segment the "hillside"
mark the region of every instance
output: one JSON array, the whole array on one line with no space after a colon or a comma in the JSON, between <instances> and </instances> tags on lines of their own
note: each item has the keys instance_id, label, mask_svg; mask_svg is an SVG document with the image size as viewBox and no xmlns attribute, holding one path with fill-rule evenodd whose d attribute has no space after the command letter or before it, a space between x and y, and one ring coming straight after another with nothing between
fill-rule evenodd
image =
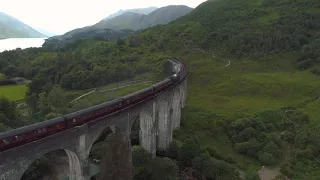
<instances>
[{"instance_id":1,"label":"hillside","mask_svg":"<svg viewBox=\"0 0 320 180\"><path fill-rule=\"evenodd\" d=\"M111 39L124 37L135 33L135 31L131 30L124 30L126 29L121 30L117 30L98 28L93 28L90 27L86 28L81 28L73 30L64 34L65 35L51 37L45 40L45 42L43 45L44 48L48 48L54 50L68 48L72 48L74 44L81 40L86 39L105 40L111 40Z\"/></svg>"},{"instance_id":2,"label":"hillside","mask_svg":"<svg viewBox=\"0 0 320 180\"><path fill-rule=\"evenodd\" d=\"M147 11L147 10L143 11L138 9L123 11L121 15L109 19L105 19L94 25L76 29L68 32L64 35L52 37L51 39L59 39L64 40L72 38L74 36L86 38L96 36L97 31L101 32L106 30L108 34L109 31L119 32L123 31L127 32L129 31L124 29L138 30L150 27L159 24L166 24L190 12L193 9L186 6L169 6L165 7L159 8L149 14L140 14L136 13L141 11L145 13L152 10ZM103 35L103 32L98 34Z\"/></svg>"},{"instance_id":3,"label":"hillside","mask_svg":"<svg viewBox=\"0 0 320 180\"><path fill-rule=\"evenodd\" d=\"M160 71L167 56L178 57L185 62L189 69L186 107L182 111L181 128L174 133L174 141L165 155L173 159L179 167L180 179L190 179L194 176L217 180L242 179L259 179L257 172L264 165L267 172L276 172L269 177L281 173L283 180L285 175L292 180L320 179L320 121L320 112L319 49L320 5L318 0L285 0L281 1L271 0L210 0L200 5L190 13L168 24L149 28L138 34L131 35L127 38L119 38L109 41L87 39L73 42L75 47L65 51L55 52L48 51L42 48L8 52L1 54L0 72L8 76L22 76L34 79L26 96L33 115L32 120L42 120L43 116L50 118L84 106L65 107L67 101L75 98L74 91L89 92L88 88L93 88L147 72ZM150 172L147 162L142 164L135 173L135 179L142 179L143 171ZM155 167L157 174L170 174ZM138 128L133 128L133 133L138 137L139 132ZM98 95L94 99L102 100L104 96ZM11 127L11 121L6 121L5 126ZM86 100L82 105L89 105Z\"/></svg>"},{"instance_id":4,"label":"hillside","mask_svg":"<svg viewBox=\"0 0 320 180\"><path fill-rule=\"evenodd\" d=\"M92 26L92 28L104 28L102 27L119 30L120 29L129 29L136 30L141 29L141 21L143 20L144 14L140 14L132 12L125 12L125 13L110 19L100 21L100 22Z\"/></svg>"},{"instance_id":5,"label":"hillside","mask_svg":"<svg viewBox=\"0 0 320 180\"><path fill-rule=\"evenodd\" d=\"M150 13L146 15L133 12L127 12L123 14L110 19L100 21L100 22L94 25L94 27L102 27L114 29L131 29L136 30L143 29L154 26L160 24L166 24L178 18L187 14L192 11L192 8L182 5L171 5L165 7L159 8Z\"/></svg>"},{"instance_id":6,"label":"hillside","mask_svg":"<svg viewBox=\"0 0 320 180\"><path fill-rule=\"evenodd\" d=\"M286 0L282 1L268 0L259 1L251 0L238 1L232 0L212 0L202 4L185 16L167 25L160 26L149 29L136 36L132 37L137 41L143 41L145 46L163 47L159 51L164 52L169 56L179 57L185 61L190 69L188 91L187 107L183 111L182 128L175 135L176 139L182 141L193 135L199 139L202 145L216 148L220 155L236 161L236 166L246 172L253 170L259 170L261 166L278 167L283 174L295 180L306 179L316 179L320 178L319 145L320 118L319 109L319 98L320 94L319 71L320 54L319 50L320 6L319 1L315 0Z\"/></svg>"},{"instance_id":7,"label":"hillside","mask_svg":"<svg viewBox=\"0 0 320 180\"><path fill-rule=\"evenodd\" d=\"M150 7L146 8L142 8L132 9L120 10L115 13L112 14L106 17L104 20L113 18L114 17L121 15L125 13L130 12L140 14L148 14L152 12L158 8L156 7Z\"/></svg>"},{"instance_id":8,"label":"hillside","mask_svg":"<svg viewBox=\"0 0 320 180\"><path fill-rule=\"evenodd\" d=\"M288 0L282 1L269 0L257 1L252 0L238 1L231 0L223 1L213 1L209 0L201 5L189 14L182 18L179 22L172 24L171 28L166 27L164 33L170 32L173 38L169 39L183 41L186 45L204 49L210 51L218 52L224 55L229 55L233 57L250 57L255 58L270 54L274 54L284 52L300 51L304 45L312 46L304 50L304 52L318 44L320 35L319 30L320 27L319 22L320 5L317 0L297 1L292 1ZM316 60L313 58L305 64L311 64ZM306 57L298 61L309 59Z\"/></svg>"},{"instance_id":9,"label":"hillside","mask_svg":"<svg viewBox=\"0 0 320 180\"><path fill-rule=\"evenodd\" d=\"M5 38L35 38L46 37L46 36L33 29L33 28L25 24L17 19L6 14L2 12L0 12L0 39Z\"/></svg>"}]
</instances>

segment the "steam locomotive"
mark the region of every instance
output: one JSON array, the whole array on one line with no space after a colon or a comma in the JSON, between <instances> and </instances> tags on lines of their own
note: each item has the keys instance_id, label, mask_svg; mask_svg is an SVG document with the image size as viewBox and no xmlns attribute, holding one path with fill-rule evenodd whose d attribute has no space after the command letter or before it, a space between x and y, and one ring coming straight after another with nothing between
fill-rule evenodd
<instances>
[{"instance_id":1,"label":"steam locomotive","mask_svg":"<svg viewBox=\"0 0 320 180\"><path fill-rule=\"evenodd\" d=\"M31 142L74 127L80 126L93 120L121 110L135 104L143 102L151 98L183 80L187 73L186 66L182 62L178 62L182 64L182 65L177 73L156 84L142 90L138 91L117 99L113 100L85 109L59 117L16 129L6 132L0 134L0 152Z\"/></svg>"}]
</instances>

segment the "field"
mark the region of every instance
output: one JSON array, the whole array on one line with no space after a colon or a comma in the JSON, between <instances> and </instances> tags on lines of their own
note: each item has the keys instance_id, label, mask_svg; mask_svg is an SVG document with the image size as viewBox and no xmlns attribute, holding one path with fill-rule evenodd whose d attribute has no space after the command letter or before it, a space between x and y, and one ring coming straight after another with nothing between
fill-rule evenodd
<instances>
[{"instance_id":1,"label":"field","mask_svg":"<svg viewBox=\"0 0 320 180\"><path fill-rule=\"evenodd\" d=\"M88 108L91 105L95 105L101 103L117 98L128 94L134 92L152 85L152 82L146 82L148 83L139 84L121 88L121 86L119 89L103 92L95 92L84 97L73 103L77 104L88 104ZM109 88L112 89L114 88Z\"/></svg>"},{"instance_id":2,"label":"field","mask_svg":"<svg viewBox=\"0 0 320 180\"><path fill-rule=\"evenodd\" d=\"M0 72L0 80L4 78L4 74L1 74Z\"/></svg>"},{"instance_id":3,"label":"field","mask_svg":"<svg viewBox=\"0 0 320 180\"><path fill-rule=\"evenodd\" d=\"M153 76L149 73L139 75L134 78L134 82L133 79L129 79L124 81L113 83L100 87L96 87L96 92L89 94L73 102L72 102L75 106L79 106L80 104L81 108L88 107L114 99L128 94L142 89L152 85L154 80L151 78L149 78ZM78 94L79 96L83 94L87 93L93 90L94 89L89 89L91 90L81 91L66 91L66 93L73 94Z\"/></svg>"},{"instance_id":4,"label":"field","mask_svg":"<svg viewBox=\"0 0 320 180\"><path fill-rule=\"evenodd\" d=\"M179 140L183 140L187 137L194 135L198 137L202 144L206 146L211 146L217 149L222 155L229 156L237 162L239 167L245 170L251 169L258 170L262 165L258 162L235 152L230 141L222 127L223 121L227 119L232 121L238 118L266 109L278 109L282 107L294 106L299 108L308 114L312 121L317 121L320 117L319 109L320 101L315 98L320 95L320 83L318 77L307 71L297 71L292 65L294 54L284 54L276 56L270 56L263 59L255 60L244 59L240 60L216 57L214 59L211 54L193 50L180 52L172 53L172 56L183 58L189 68L186 108L183 109L181 129L175 132L175 137Z\"/></svg>"},{"instance_id":5,"label":"field","mask_svg":"<svg viewBox=\"0 0 320 180\"><path fill-rule=\"evenodd\" d=\"M25 94L27 91L27 86L24 84L20 84L22 85L16 85L0 86L0 97L4 97L9 99L13 101L21 100L25 98Z\"/></svg>"}]
</instances>

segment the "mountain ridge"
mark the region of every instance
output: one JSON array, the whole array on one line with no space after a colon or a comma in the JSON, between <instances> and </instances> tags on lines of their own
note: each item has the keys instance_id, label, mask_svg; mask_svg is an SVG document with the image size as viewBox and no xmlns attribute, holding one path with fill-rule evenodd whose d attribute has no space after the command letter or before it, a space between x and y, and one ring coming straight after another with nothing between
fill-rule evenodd
<instances>
[{"instance_id":1,"label":"mountain ridge","mask_svg":"<svg viewBox=\"0 0 320 180\"><path fill-rule=\"evenodd\" d=\"M35 30L35 29L24 23L18 19L9 15L5 13L0 11L0 38L38 38L47 37L47 36Z\"/></svg>"},{"instance_id":2,"label":"mountain ridge","mask_svg":"<svg viewBox=\"0 0 320 180\"><path fill-rule=\"evenodd\" d=\"M110 15L103 19L104 20L110 19L117 16L121 15L127 12L131 12L139 14L148 14L152 12L157 9L159 8L155 7L146 7L148 8L144 8L128 9L121 9L114 13Z\"/></svg>"},{"instance_id":3,"label":"mountain ridge","mask_svg":"<svg viewBox=\"0 0 320 180\"><path fill-rule=\"evenodd\" d=\"M59 41L60 44L65 40L72 42L76 39L80 39L92 37L97 38L102 38L110 39L110 37L114 38L123 37L130 34L133 34L135 31L150 27L159 24L165 24L170 22L190 12L193 8L187 6L181 5L172 5L159 8L147 15L143 14L139 14L134 12L125 12L121 15L112 18L107 20L102 20L94 25L92 26L87 26L82 28L78 28L70 31L62 35L52 37L46 40L45 44L50 44ZM115 23L113 25L109 24L104 24L111 21ZM103 35L104 30L107 34ZM144 24L140 23L143 21L145 22ZM117 36L116 33L120 33ZM95 34L89 34L92 33L97 33Z\"/></svg>"},{"instance_id":4,"label":"mountain ridge","mask_svg":"<svg viewBox=\"0 0 320 180\"><path fill-rule=\"evenodd\" d=\"M165 6L157 9L153 11L148 14L142 14L131 12L127 12L115 17L106 20L102 20L94 25L92 26L97 27L107 27L113 29L129 29L138 30L143 29L157 25L162 24L166 24L178 18L187 14L193 10L194 9L184 5L168 5L170 6Z\"/></svg>"}]
</instances>

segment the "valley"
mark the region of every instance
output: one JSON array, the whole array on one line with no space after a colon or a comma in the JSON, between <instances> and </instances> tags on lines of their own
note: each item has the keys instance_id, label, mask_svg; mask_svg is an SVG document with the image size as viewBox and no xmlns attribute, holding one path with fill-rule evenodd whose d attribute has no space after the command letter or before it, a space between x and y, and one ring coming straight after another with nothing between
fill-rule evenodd
<instances>
[{"instance_id":1,"label":"valley","mask_svg":"<svg viewBox=\"0 0 320 180\"><path fill-rule=\"evenodd\" d=\"M117 27L101 23L101 29L92 27L77 29L66 34L48 39L42 48L30 48L22 51L16 50L0 53L0 72L8 76L22 76L33 80L29 85L7 86L0 87L0 91L8 101L4 100L11 108L10 101L26 101L31 116L26 120L20 117L18 113L7 113L7 109L0 111L6 119L0 125L1 131L56 117L104 102L150 86L167 75L166 57L175 57L183 61L189 69L186 106L182 110L181 127L173 133L173 142L168 150L159 154L157 158L151 160L150 155L139 146L139 120L134 124L131 136L133 151L133 180L152 179L158 180L157 173L167 175L161 179L206 179L227 180L232 179L257 180L272 176L278 180L283 180L288 178L292 180L320 179L320 142L319 101L320 91L319 70L320 54L319 50L320 6L317 0L285 0L281 1L267 0L256 1L252 0L239 1L231 0L208 0L189 12L174 20L163 24L139 28L132 25L136 17L145 17L160 9L138 15L133 12L128 12L121 15L130 18L118 20L119 16L112 16L101 21L110 23L112 19L119 23ZM95 143L90 154L91 159L102 159L112 138L109 130ZM132 30L123 30L122 27L128 28Z\"/></svg>"}]
</instances>

